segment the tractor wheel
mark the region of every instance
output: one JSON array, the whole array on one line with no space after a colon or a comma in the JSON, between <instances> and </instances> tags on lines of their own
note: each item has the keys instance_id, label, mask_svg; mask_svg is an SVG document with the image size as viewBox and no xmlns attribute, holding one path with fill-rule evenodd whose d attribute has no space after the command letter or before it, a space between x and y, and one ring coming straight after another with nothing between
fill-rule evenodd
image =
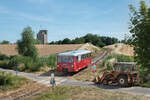
<instances>
[{"instance_id":1,"label":"tractor wheel","mask_svg":"<svg viewBox=\"0 0 150 100\"><path fill-rule=\"evenodd\" d=\"M104 79L102 83L105 85L109 85L110 80L111 82L110 78L112 78L114 76L110 74L111 75L107 75Z\"/></svg>"},{"instance_id":2,"label":"tractor wheel","mask_svg":"<svg viewBox=\"0 0 150 100\"><path fill-rule=\"evenodd\" d=\"M123 76L119 76L118 78L118 82L119 86L124 87L125 87L129 84L128 83L127 77L122 75Z\"/></svg>"},{"instance_id":3,"label":"tractor wheel","mask_svg":"<svg viewBox=\"0 0 150 100\"><path fill-rule=\"evenodd\" d=\"M108 80L104 79L102 83L104 85L108 85Z\"/></svg>"}]
</instances>

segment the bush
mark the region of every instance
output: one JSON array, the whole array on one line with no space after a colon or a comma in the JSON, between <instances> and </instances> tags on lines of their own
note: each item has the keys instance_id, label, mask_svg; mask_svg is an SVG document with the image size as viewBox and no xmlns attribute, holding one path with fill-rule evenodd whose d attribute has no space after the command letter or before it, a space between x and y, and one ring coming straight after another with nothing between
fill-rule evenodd
<instances>
[{"instance_id":1,"label":"bush","mask_svg":"<svg viewBox=\"0 0 150 100\"><path fill-rule=\"evenodd\" d=\"M107 62L106 65L108 70L112 70L113 68L113 64L109 62Z\"/></svg>"},{"instance_id":2,"label":"bush","mask_svg":"<svg viewBox=\"0 0 150 100\"><path fill-rule=\"evenodd\" d=\"M6 69L11 69L13 68L9 66L9 60L0 60L0 67Z\"/></svg>"},{"instance_id":3,"label":"bush","mask_svg":"<svg viewBox=\"0 0 150 100\"><path fill-rule=\"evenodd\" d=\"M41 67L46 66L54 68L56 67L56 55L52 55L48 57L40 57L36 59L30 58L32 57L20 56L16 56L11 59L9 63L9 67L10 65L12 67L12 66L16 66L17 63L19 65L18 68L19 71L25 71L30 72L39 71ZM15 69L17 68L15 67L13 67Z\"/></svg>"},{"instance_id":4,"label":"bush","mask_svg":"<svg viewBox=\"0 0 150 100\"><path fill-rule=\"evenodd\" d=\"M1 68L10 69L16 70L16 68L20 71L25 71L30 72L39 71L41 67L46 66L53 68L56 68L56 55L52 55L48 57L41 57L34 59L32 57L22 56L13 56L11 57L7 60L0 60L0 66ZM17 66L19 67L16 67Z\"/></svg>"},{"instance_id":5,"label":"bush","mask_svg":"<svg viewBox=\"0 0 150 100\"><path fill-rule=\"evenodd\" d=\"M3 73L5 72L0 72L0 85L12 85L13 84L12 79L12 74L8 73L10 74Z\"/></svg>"},{"instance_id":6,"label":"bush","mask_svg":"<svg viewBox=\"0 0 150 100\"><path fill-rule=\"evenodd\" d=\"M120 54L116 55L115 59L116 58L118 62L134 62L134 57L130 56L126 56L121 54Z\"/></svg>"},{"instance_id":7,"label":"bush","mask_svg":"<svg viewBox=\"0 0 150 100\"><path fill-rule=\"evenodd\" d=\"M113 58L117 59L118 62L134 62L134 57L130 56L128 56L120 54L112 54L108 56L103 60L105 61L109 60Z\"/></svg>"},{"instance_id":8,"label":"bush","mask_svg":"<svg viewBox=\"0 0 150 100\"><path fill-rule=\"evenodd\" d=\"M29 71L27 72L37 71L40 69L38 68L35 60L33 60L33 58L25 56L16 56L14 57L10 60L8 65L10 66L15 70L16 70L16 66L18 66L17 70L18 69L20 71Z\"/></svg>"},{"instance_id":9,"label":"bush","mask_svg":"<svg viewBox=\"0 0 150 100\"><path fill-rule=\"evenodd\" d=\"M6 69L13 69L13 67L17 64L15 64L11 62L12 60L15 56L11 56L9 57L3 54L0 54L0 67Z\"/></svg>"},{"instance_id":10,"label":"bush","mask_svg":"<svg viewBox=\"0 0 150 100\"><path fill-rule=\"evenodd\" d=\"M51 55L48 57L42 57L37 59L37 65L40 66L44 66L45 65L52 68L56 68L56 55Z\"/></svg>"},{"instance_id":11,"label":"bush","mask_svg":"<svg viewBox=\"0 0 150 100\"><path fill-rule=\"evenodd\" d=\"M140 85L143 87L145 87L150 88L150 81L146 82Z\"/></svg>"},{"instance_id":12,"label":"bush","mask_svg":"<svg viewBox=\"0 0 150 100\"><path fill-rule=\"evenodd\" d=\"M0 60L8 60L9 58L9 57L5 55L0 53Z\"/></svg>"}]
</instances>

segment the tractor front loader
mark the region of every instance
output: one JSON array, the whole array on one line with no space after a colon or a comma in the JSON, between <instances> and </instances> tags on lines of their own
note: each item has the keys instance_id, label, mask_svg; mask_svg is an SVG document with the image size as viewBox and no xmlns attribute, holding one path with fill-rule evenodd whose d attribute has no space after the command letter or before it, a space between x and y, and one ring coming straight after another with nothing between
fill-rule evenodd
<instances>
[{"instance_id":1,"label":"tractor front loader","mask_svg":"<svg viewBox=\"0 0 150 100\"><path fill-rule=\"evenodd\" d=\"M95 83L107 85L118 85L122 87L131 86L135 84L138 80L139 78L139 74L137 69L138 67L137 68L136 63L132 62L118 62L114 64L113 69L114 70L104 72L102 76L100 77L101 76L97 76L95 79Z\"/></svg>"}]
</instances>

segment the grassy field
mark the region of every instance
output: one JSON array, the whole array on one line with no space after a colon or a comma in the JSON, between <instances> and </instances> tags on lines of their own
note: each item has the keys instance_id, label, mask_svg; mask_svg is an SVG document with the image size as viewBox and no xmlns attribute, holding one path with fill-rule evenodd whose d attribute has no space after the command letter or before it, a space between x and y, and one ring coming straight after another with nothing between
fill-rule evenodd
<instances>
[{"instance_id":1,"label":"grassy field","mask_svg":"<svg viewBox=\"0 0 150 100\"><path fill-rule=\"evenodd\" d=\"M4 100L14 100L13 97L15 97L26 94L31 93L34 91L39 90L41 90L41 92L49 90L49 88L44 85L39 84L31 80L27 79L23 77L13 75L9 73L1 72L0 73L0 98L2 97L6 97L6 99Z\"/></svg>"},{"instance_id":2,"label":"grassy field","mask_svg":"<svg viewBox=\"0 0 150 100\"><path fill-rule=\"evenodd\" d=\"M60 87L56 87L55 90L52 91L52 90L49 91L41 94L37 96L35 96L29 99L34 100L146 100L150 99L150 98L142 96L139 96L128 94L116 92L108 91L102 89L96 88L90 88L74 86L66 86L68 87L62 86L58 86Z\"/></svg>"},{"instance_id":3,"label":"grassy field","mask_svg":"<svg viewBox=\"0 0 150 100\"><path fill-rule=\"evenodd\" d=\"M22 77L11 75L13 74L2 72L0 72L0 96L1 94L1 93L6 92L8 91L17 89L21 87L21 86L30 82L31 81L27 79Z\"/></svg>"}]
</instances>

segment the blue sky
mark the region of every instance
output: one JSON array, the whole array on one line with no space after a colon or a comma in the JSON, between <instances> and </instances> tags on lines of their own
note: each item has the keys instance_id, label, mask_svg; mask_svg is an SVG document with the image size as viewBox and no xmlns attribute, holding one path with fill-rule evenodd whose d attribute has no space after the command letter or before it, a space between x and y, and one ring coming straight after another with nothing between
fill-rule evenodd
<instances>
[{"instance_id":1,"label":"blue sky","mask_svg":"<svg viewBox=\"0 0 150 100\"><path fill-rule=\"evenodd\" d=\"M107 36L116 37L123 40L124 34L129 34L128 26L129 24L129 12L128 5L130 4L137 5L140 0L0 0L0 41L4 40L8 40L12 42L16 42L17 40L21 38L21 33L23 29L27 26L31 26L36 36L36 34L39 30L40 29L47 29L48 31L48 38L49 42L67 38L74 39L72 38L83 36L88 33L99 34L97 35L103 36Z\"/></svg>"}]
</instances>

